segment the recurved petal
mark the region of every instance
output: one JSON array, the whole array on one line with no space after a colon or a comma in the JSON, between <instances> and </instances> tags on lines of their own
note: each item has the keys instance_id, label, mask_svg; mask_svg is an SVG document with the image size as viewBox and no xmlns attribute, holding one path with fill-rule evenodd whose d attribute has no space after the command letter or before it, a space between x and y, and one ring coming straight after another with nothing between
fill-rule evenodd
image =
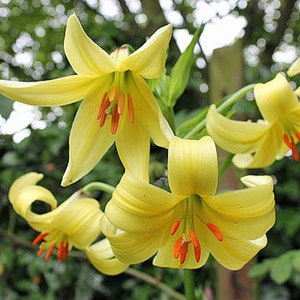
<instances>
[{"instance_id":1,"label":"recurved petal","mask_svg":"<svg viewBox=\"0 0 300 300\"><path fill-rule=\"evenodd\" d=\"M235 165L240 168L261 168L266 167L270 165L277 159L281 159L287 152L288 148L283 141L284 130L280 122L277 122L271 127L269 129L261 140L261 144L255 153L251 153L239 154L235 155L232 160Z\"/></svg>"},{"instance_id":2,"label":"recurved petal","mask_svg":"<svg viewBox=\"0 0 300 300\"><path fill-rule=\"evenodd\" d=\"M105 213L110 222L122 230L136 232L150 232L161 229L162 230L170 223L172 224L173 217L173 212L172 208L181 200L181 198L174 196L166 191L134 177L130 172L126 171L117 187L113 193L112 198L106 206Z\"/></svg>"},{"instance_id":3,"label":"recurved petal","mask_svg":"<svg viewBox=\"0 0 300 300\"><path fill-rule=\"evenodd\" d=\"M98 201L94 199L90 198L78 198L81 196L77 194L75 197L71 197L64 202L58 207L44 216L53 219L51 226L52 228L57 229L63 232L68 235L68 238L77 249L82 249L90 245L97 237L101 231L101 220L104 214L100 209Z\"/></svg>"},{"instance_id":4,"label":"recurved petal","mask_svg":"<svg viewBox=\"0 0 300 300\"><path fill-rule=\"evenodd\" d=\"M84 249L84 251L92 265L99 271L107 275L116 275L121 273L127 269L128 265L121 262L116 258L115 258L108 240L104 239Z\"/></svg>"},{"instance_id":5,"label":"recurved petal","mask_svg":"<svg viewBox=\"0 0 300 300\"><path fill-rule=\"evenodd\" d=\"M22 82L14 81L0 80L0 93L16 101L37 106L52 106L63 105L75 102L83 98L89 91L94 80L93 78L82 77L77 75L74 75L52 80L36 82Z\"/></svg>"},{"instance_id":6,"label":"recurved petal","mask_svg":"<svg viewBox=\"0 0 300 300\"><path fill-rule=\"evenodd\" d=\"M199 140L186 140L174 136L170 143L168 161L168 172L170 189L175 195L188 196L192 194L205 195L212 195L216 192L218 177L218 166L216 148L214 143L211 137L207 136L204 137Z\"/></svg>"},{"instance_id":7,"label":"recurved petal","mask_svg":"<svg viewBox=\"0 0 300 300\"><path fill-rule=\"evenodd\" d=\"M245 240L253 240L258 238L265 234L274 224L275 220L273 185L272 178L269 176L246 176L240 180L249 188L220 194L212 197L204 198L202 205L196 206L195 211L198 218L200 220L205 224L212 223L219 229L224 238L229 238ZM211 237L213 237L212 233L210 231ZM209 231L207 227L205 231Z\"/></svg>"},{"instance_id":8,"label":"recurved petal","mask_svg":"<svg viewBox=\"0 0 300 300\"><path fill-rule=\"evenodd\" d=\"M137 75L130 73L128 80L128 85L131 96L133 100L134 112L135 119L135 124L143 127L148 134L153 140L156 145L166 148L168 148L170 140L174 135L167 121L163 116L155 98L152 93L149 87L143 79Z\"/></svg>"},{"instance_id":9,"label":"recurved petal","mask_svg":"<svg viewBox=\"0 0 300 300\"><path fill-rule=\"evenodd\" d=\"M300 57L292 64L287 72L288 76L293 76L298 74L299 72L300 74Z\"/></svg>"},{"instance_id":10,"label":"recurved petal","mask_svg":"<svg viewBox=\"0 0 300 300\"><path fill-rule=\"evenodd\" d=\"M74 14L69 17L67 24L64 45L66 55L72 67L76 73L81 75L88 76L98 76L107 74L112 72L116 70L116 65L112 58L94 42L85 34L79 21L75 14Z\"/></svg>"},{"instance_id":11,"label":"recurved petal","mask_svg":"<svg viewBox=\"0 0 300 300\"><path fill-rule=\"evenodd\" d=\"M274 79L264 84L260 83L256 84L254 90L254 94L256 101L258 107L262 115L266 121L272 124L278 120L282 116L289 111L297 107L298 103L297 97L286 79L282 74L278 73Z\"/></svg>"},{"instance_id":12,"label":"recurved petal","mask_svg":"<svg viewBox=\"0 0 300 300\"><path fill-rule=\"evenodd\" d=\"M100 84L95 86L82 102L78 110L71 129L69 141L69 162L62 181L62 185L65 186L75 182L92 170L113 143L115 137L111 134L109 118L105 123L104 126L100 128L99 120L97 120L97 114L102 96L107 88L110 81L109 78L102 78L102 80L98 82Z\"/></svg>"},{"instance_id":13,"label":"recurved petal","mask_svg":"<svg viewBox=\"0 0 300 300\"><path fill-rule=\"evenodd\" d=\"M222 265L226 268L230 270L239 270L257 254L261 249L265 247L267 243L267 239L265 235L253 241L237 239L229 238L225 238L221 242L216 239L211 239L207 240L211 252L215 259Z\"/></svg>"},{"instance_id":14,"label":"recurved petal","mask_svg":"<svg viewBox=\"0 0 300 300\"><path fill-rule=\"evenodd\" d=\"M248 121L249 122L241 121L231 120L217 113L215 105L212 105L209 110L207 116L207 120L206 127L209 134L214 140L218 146L229 152L234 153L245 153L257 151L262 143L262 139L270 127L269 123L263 122L258 122L256 123Z\"/></svg>"},{"instance_id":15,"label":"recurved petal","mask_svg":"<svg viewBox=\"0 0 300 300\"><path fill-rule=\"evenodd\" d=\"M148 40L147 40L145 44L122 61L120 68L125 70L129 70L145 78L157 78L164 72L165 68L166 54L172 31L171 25L167 25L157 30Z\"/></svg>"},{"instance_id":16,"label":"recurved petal","mask_svg":"<svg viewBox=\"0 0 300 300\"><path fill-rule=\"evenodd\" d=\"M117 132L116 139L116 146L118 151L119 157L123 164L126 170L128 170L134 174L138 178L143 180L148 181L149 173L149 167L150 145L150 137L148 133L142 127L135 123L131 123L127 116L122 116L124 122L122 128Z\"/></svg>"},{"instance_id":17,"label":"recurved petal","mask_svg":"<svg viewBox=\"0 0 300 300\"><path fill-rule=\"evenodd\" d=\"M50 191L40 186L37 186L36 183L42 179L44 175L32 172L24 175L17 179L12 185L10 189L8 197L15 211L25 219L28 220L27 221L33 217L37 217L41 216L31 211L31 207L32 203L38 200L46 203L50 205L51 209L54 209L57 205L56 199Z\"/></svg>"}]
</instances>

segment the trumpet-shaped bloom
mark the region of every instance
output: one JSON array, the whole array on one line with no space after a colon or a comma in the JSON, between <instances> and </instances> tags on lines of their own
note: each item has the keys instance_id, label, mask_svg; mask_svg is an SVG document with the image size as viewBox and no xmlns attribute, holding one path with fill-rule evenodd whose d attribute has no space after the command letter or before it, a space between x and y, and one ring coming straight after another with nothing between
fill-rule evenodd
<instances>
[{"instance_id":1,"label":"trumpet-shaped bloom","mask_svg":"<svg viewBox=\"0 0 300 300\"><path fill-rule=\"evenodd\" d=\"M141 48L130 54L128 47L124 46L117 49L109 55L92 41L84 32L76 16L72 15L68 18L64 46L66 55L76 75L68 76L63 78L40 82L29 82L29 83L0 80L0 93L14 100L32 105L45 106L63 105L83 99L79 109L74 120L70 135L69 162L61 184L68 185L78 180L92 169L115 141L120 158L125 166L138 176L146 179L148 175L147 169L149 154L150 136L158 146L167 148L173 134L158 105L150 89L143 78L149 79L158 77L163 73L166 56L166 52L171 35L171 26L167 25L156 31ZM135 168L138 166L143 164L144 168Z\"/></svg>"},{"instance_id":2,"label":"trumpet-shaped bloom","mask_svg":"<svg viewBox=\"0 0 300 300\"><path fill-rule=\"evenodd\" d=\"M112 246L113 251L117 258L126 263L138 263L157 253L154 259L154 264L158 266L180 268L197 268L203 266L211 253L219 263L230 269L239 269L266 245L267 240L265 234L274 223L274 200L272 179L268 176L247 176L240 179L248 188L216 195L218 176L217 155L215 145L212 139L207 136L197 141L185 140L173 136L169 147L168 170L169 183L171 192L167 191L136 178L132 173L126 171L106 207L103 229Z\"/></svg>"},{"instance_id":3,"label":"trumpet-shaped bloom","mask_svg":"<svg viewBox=\"0 0 300 300\"><path fill-rule=\"evenodd\" d=\"M217 145L229 152L237 154L233 158L233 163L240 168L260 168L269 166L277 159L283 158L288 151L290 149L295 160L299 161L299 156L296 145L300 139L300 106L297 97L285 77L281 74L277 74L274 79L264 84L260 83L255 85L254 94L258 108L264 120L259 120L256 122L231 120L217 113L214 104L210 108L207 117L207 122L206 126L209 134L215 141Z\"/></svg>"},{"instance_id":4,"label":"trumpet-shaped bloom","mask_svg":"<svg viewBox=\"0 0 300 300\"><path fill-rule=\"evenodd\" d=\"M117 260L109 250L109 245L107 240L100 241L95 254L91 255L91 251L95 246L91 245L101 232L101 221L104 215L100 209L98 201L83 194L79 191L74 194L59 206L53 194L48 190L35 184L43 178L42 174L32 172L22 176L13 183L9 192L9 199L14 209L19 215L25 219L32 228L40 233L33 242L34 245L39 244L38 256L42 255L46 250L45 259L48 260L55 249L57 249L57 258L61 262L67 258L69 252L73 246L87 253L87 257L92 257L91 263L100 271L107 274L116 274L121 272L128 267ZM32 205L36 200L41 201L45 204L50 206L51 211L41 214L35 213L32 209ZM98 264L94 264L94 260L98 260Z\"/></svg>"}]
</instances>

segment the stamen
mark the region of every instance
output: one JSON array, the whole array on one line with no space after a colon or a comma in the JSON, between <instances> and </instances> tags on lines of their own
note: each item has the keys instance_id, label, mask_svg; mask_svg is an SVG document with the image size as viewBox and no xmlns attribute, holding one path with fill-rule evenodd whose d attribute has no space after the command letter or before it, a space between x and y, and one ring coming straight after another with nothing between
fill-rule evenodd
<instances>
[{"instance_id":1,"label":"stamen","mask_svg":"<svg viewBox=\"0 0 300 300\"><path fill-rule=\"evenodd\" d=\"M111 133L114 134L118 131L117 130L119 121L120 114L119 116L117 109L118 110L117 106L115 106L114 109L114 111L112 115L111 126Z\"/></svg>"},{"instance_id":2,"label":"stamen","mask_svg":"<svg viewBox=\"0 0 300 300\"><path fill-rule=\"evenodd\" d=\"M196 262L199 262L200 260L201 254L201 250L200 243L193 230L191 230L190 233L190 239L194 246L194 254Z\"/></svg>"},{"instance_id":3,"label":"stamen","mask_svg":"<svg viewBox=\"0 0 300 300\"><path fill-rule=\"evenodd\" d=\"M213 223L208 223L207 226L209 229L215 236L219 241L222 241L223 240L223 236L221 232L216 225L212 224Z\"/></svg>"},{"instance_id":4,"label":"stamen","mask_svg":"<svg viewBox=\"0 0 300 300\"><path fill-rule=\"evenodd\" d=\"M132 99L129 93L128 96L128 107L129 119L131 123L134 123L134 109Z\"/></svg>"},{"instance_id":5,"label":"stamen","mask_svg":"<svg viewBox=\"0 0 300 300\"><path fill-rule=\"evenodd\" d=\"M177 259L180 255L182 248L182 243L183 241L181 236L180 238L179 238L175 241L174 248L174 258L176 258Z\"/></svg>"},{"instance_id":6,"label":"stamen","mask_svg":"<svg viewBox=\"0 0 300 300\"><path fill-rule=\"evenodd\" d=\"M294 141L293 142L293 138L291 138L286 134L284 134L283 137L283 139L285 143L290 149L292 151L292 155L295 160L298 161L300 160L300 159L299 155L298 150ZM297 131L296 134L296 135L299 140L300 135Z\"/></svg>"},{"instance_id":7,"label":"stamen","mask_svg":"<svg viewBox=\"0 0 300 300\"><path fill-rule=\"evenodd\" d=\"M44 253L45 249L39 249L38 253L37 254L38 257L42 255Z\"/></svg>"},{"instance_id":8,"label":"stamen","mask_svg":"<svg viewBox=\"0 0 300 300\"><path fill-rule=\"evenodd\" d=\"M59 262L61 262L66 259L67 259L68 253L68 242L66 242L65 246L64 244L62 241L60 245L59 244L57 255Z\"/></svg>"},{"instance_id":9,"label":"stamen","mask_svg":"<svg viewBox=\"0 0 300 300\"><path fill-rule=\"evenodd\" d=\"M188 249L188 242L184 242L182 245L181 249L180 260L180 264L183 264L185 261L187 255Z\"/></svg>"},{"instance_id":10,"label":"stamen","mask_svg":"<svg viewBox=\"0 0 300 300\"><path fill-rule=\"evenodd\" d=\"M174 235L176 232L180 224L180 221L178 220L174 222L171 229L171 235Z\"/></svg>"},{"instance_id":11,"label":"stamen","mask_svg":"<svg viewBox=\"0 0 300 300\"><path fill-rule=\"evenodd\" d=\"M113 102L116 98L118 88L116 85L112 87L109 93L109 97L108 98L110 102Z\"/></svg>"},{"instance_id":12,"label":"stamen","mask_svg":"<svg viewBox=\"0 0 300 300\"><path fill-rule=\"evenodd\" d=\"M41 242L48 234L49 233L41 233L33 240L32 245L35 245Z\"/></svg>"},{"instance_id":13,"label":"stamen","mask_svg":"<svg viewBox=\"0 0 300 300\"><path fill-rule=\"evenodd\" d=\"M57 245L52 245L47 252L45 258L45 260L48 260L52 254L56 246Z\"/></svg>"}]
</instances>

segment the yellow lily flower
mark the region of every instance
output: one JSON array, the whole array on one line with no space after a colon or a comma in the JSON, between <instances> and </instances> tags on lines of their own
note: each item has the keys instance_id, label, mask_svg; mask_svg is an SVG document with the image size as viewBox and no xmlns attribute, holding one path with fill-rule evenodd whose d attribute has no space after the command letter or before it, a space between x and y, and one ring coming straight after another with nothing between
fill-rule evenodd
<instances>
[{"instance_id":1,"label":"yellow lily flower","mask_svg":"<svg viewBox=\"0 0 300 300\"><path fill-rule=\"evenodd\" d=\"M50 191L42 187L35 184L43 178L42 174L32 172L22 176L15 181L12 185L9 192L9 199L16 213L23 217L32 228L41 233L33 240L33 245L40 244L38 254L39 257L46 251L45 259L48 260L56 248L57 250L57 257L60 262L68 258L68 254L71 250L73 246L85 252L93 265L101 272L112 275L120 273L125 270L128 266L118 261L109 250L109 243L106 239L98 243L97 252L91 254L92 250L97 246L91 245L101 232L101 221L104 215L100 209L98 201L85 195L80 191L75 193L63 203L57 207L57 202L54 196ZM32 211L32 204L36 201L41 201L50 206L51 211L45 213L39 214Z\"/></svg>"},{"instance_id":2,"label":"yellow lily flower","mask_svg":"<svg viewBox=\"0 0 300 300\"><path fill-rule=\"evenodd\" d=\"M69 163L62 181L62 185L68 185L78 180L90 171L98 162L115 140L119 155L125 167L144 179L148 178L149 140L150 136L158 146L167 148L173 134L158 105L150 89L143 78L149 79L158 77L163 73L166 57L166 53L171 34L171 26L167 25L159 29L148 39L144 45L130 55L127 45L117 49L109 55L92 41L84 32L76 16L72 15L68 19L64 44L65 53L76 75L68 76L63 78L40 82L28 82L30 83L0 80L0 93L14 100L28 104L42 106L50 106L63 105L83 99L73 123L70 135ZM141 165L145 168L135 168Z\"/></svg>"},{"instance_id":3,"label":"yellow lily flower","mask_svg":"<svg viewBox=\"0 0 300 300\"><path fill-rule=\"evenodd\" d=\"M217 145L229 152L237 154L233 158L233 163L240 168L261 168L269 166L276 160L282 159L290 149L295 160L299 162L299 156L296 145L300 138L300 106L297 97L285 77L281 74L277 74L274 79L264 84L260 83L256 84L254 90L255 99L259 110L264 120L259 120L256 122L247 121L247 122L232 120L228 119L217 112L214 105L211 106L207 115L207 120L206 127L209 134L215 141Z\"/></svg>"},{"instance_id":4,"label":"yellow lily flower","mask_svg":"<svg viewBox=\"0 0 300 300\"><path fill-rule=\"evenodd\" d=\"M156 266L178 268L198 268L204 265L211 253L219 263L229 269L239 269L246 263L261 249L266 245L267 241L265 234L275 222L273 184L270 176L245 176L240 180L249 188L215 195L217 187L218 177L217 155L215 145L212 139L207 136L197 141L181 139L173 136L169 147L168 170L169 182L171 193L137 178L130 172L126 171L106 207L102 230L110 241L114 253L119 260L125 263L138 263L149 258L157 252L153 262Z\"/></svg>"}]
</instances>

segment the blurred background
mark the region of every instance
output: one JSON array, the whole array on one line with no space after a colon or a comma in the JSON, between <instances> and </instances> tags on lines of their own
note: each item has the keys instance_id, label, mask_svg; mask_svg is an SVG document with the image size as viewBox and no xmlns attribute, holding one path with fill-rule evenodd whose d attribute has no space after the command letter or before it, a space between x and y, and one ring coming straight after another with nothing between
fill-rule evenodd
<instances>
[{"instance_id":1,"label":"blurred background","mask_svg":"<svg viewBox=\"0 0 300 300\"><path fill-rule=\"evenodd\" d=\"M177 128L189 118L200 112L202 108L250 83L265 82L273 78L277 72L286 71L289 66L300 54L300 1L266 0L218 0L212 1L198 0L64 0L0 0L0 78L9 80L38 81L66 76L73 73L64 53L63 44L65 27L68 16L74 13L78 16L86 33L99 45L109 53L123 44L131 44L136 50L159 27L168 23L173 24L173 36L170 44L167 62L167 73L187 46L197 28L204 22L205 28L194 50L194 62L187 88L175 106ZM94 170L77 183L65 188L59 185L68 160L68 134L79 103L61 107L41 108L15 103L0 94L0 299L183 299L183 275L181 271L153 267L150 260L141 264L132 266L132 270L114 277L104 276L92 267L85 258L73 251L67 261L61 264L53 257L47 262L36 256L37 249L30 244L36 234L12 209L7 198L8 189L13 181L22 174L32 171L44 173L45 177L40 184L49 188L61 202L82 186L92 181L102 181L115 186L124 172L113 147ZM274 227L268 234L269 244L246 269L239 272L229 272L220 268L214 260L210 259L206 266L195 271L197 299L267 299L300 299L300 217L299 164L288 156L265 170L252 170L250 174L271 174L275 181L277 221ZM151 158L151 178L154 183L162 177L166 161L166 151L153 146ZM245 118L258 119L259 115L251 95L237 106L237 111ZM97 197L103 208L110 195L98 193ZM161 289L160 283L164 283L179 294L172 294L166 289ZM230 180L222 184L237 185ZM291 85L296 86L298 81L292 81Z\"/></svg>"}]
</instances>

